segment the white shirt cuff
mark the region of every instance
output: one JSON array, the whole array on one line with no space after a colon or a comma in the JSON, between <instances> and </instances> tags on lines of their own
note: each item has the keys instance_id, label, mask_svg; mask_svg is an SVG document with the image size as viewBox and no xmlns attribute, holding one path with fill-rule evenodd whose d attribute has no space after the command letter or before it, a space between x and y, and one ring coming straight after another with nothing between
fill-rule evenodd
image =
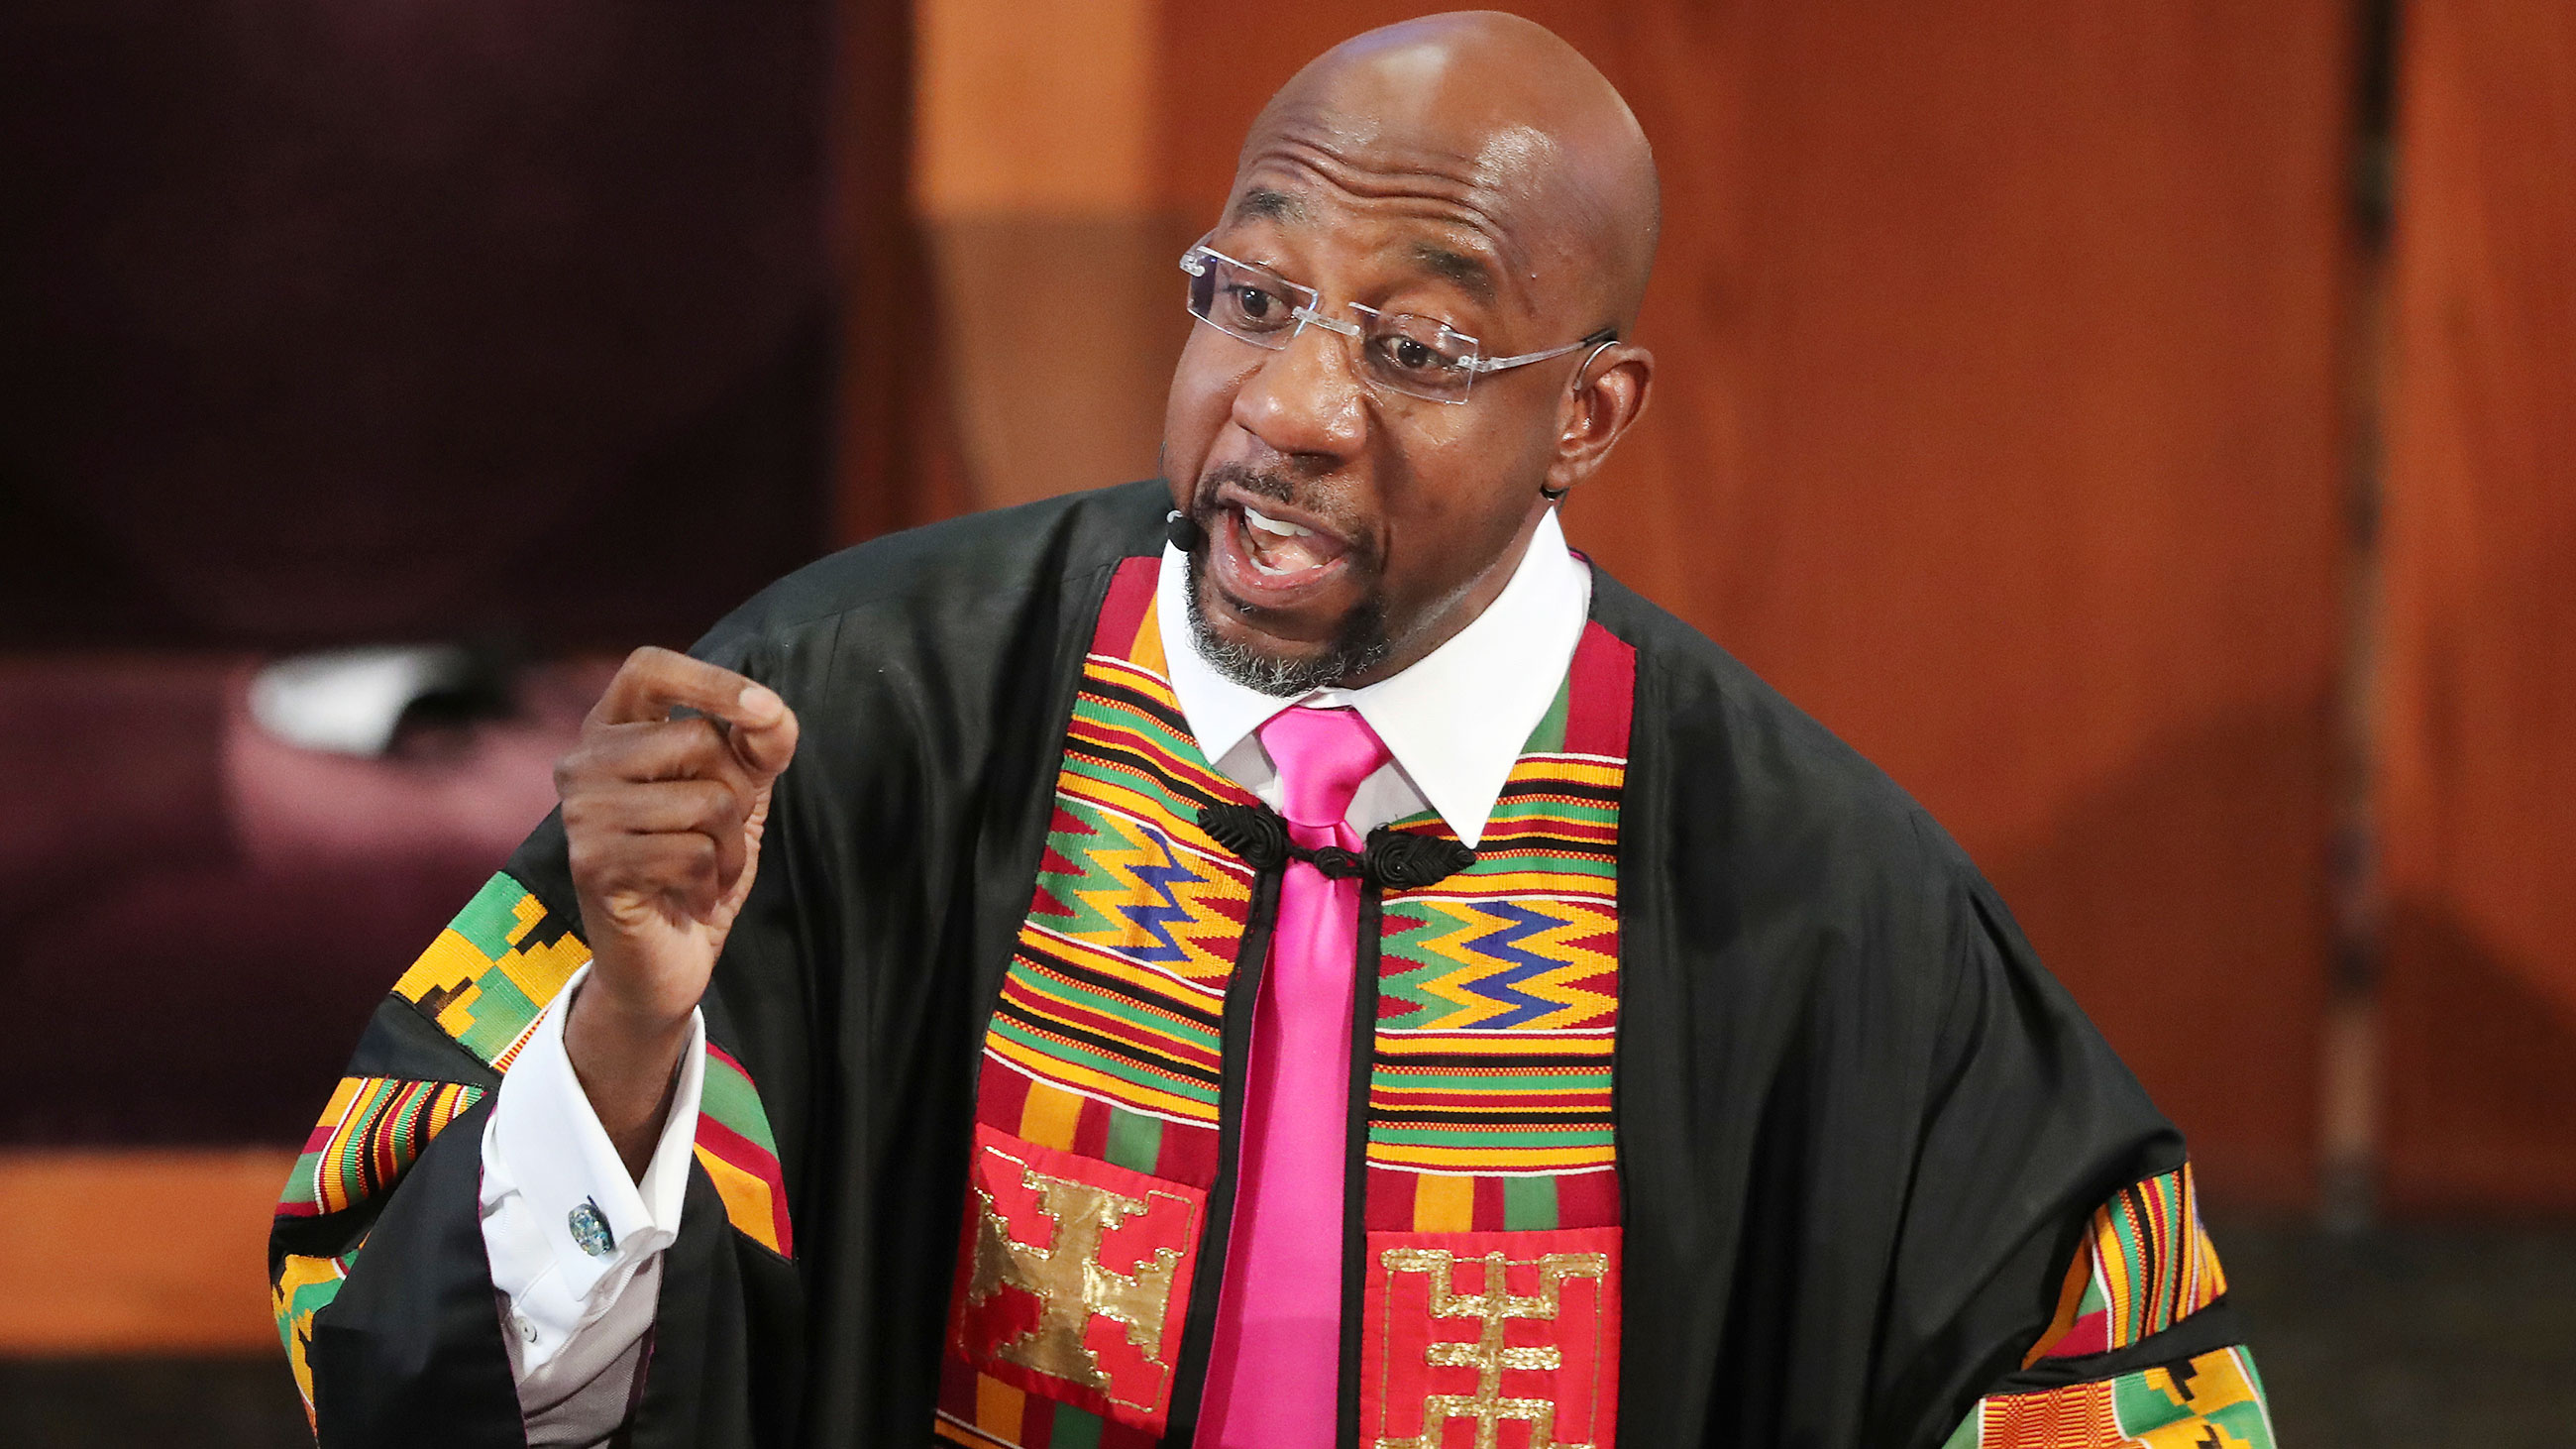
<instances>
[{"instance_id":1,"label":"white shirt cuff","mask_svg":"<svg viewBox=\"0 0 2576 1449\"><path fill-rule=\"evenodd\" d=\"M554 1360L574 1337L599 1320L632 1284L637 1271L675 1241L679 1228L704 1083L704 1016L694 1011L668 1118L641 1181L632 1180L572 1068L563 1040L563 1020L591 969L585 965L548 1007L504 1078L484 1133L481 1200L484 1235L495 1287L509 1299L512 1366L522 1383ZM621 1321L651 1322L649 1310L619 1314Z\"/></svg>"}]
</instances>

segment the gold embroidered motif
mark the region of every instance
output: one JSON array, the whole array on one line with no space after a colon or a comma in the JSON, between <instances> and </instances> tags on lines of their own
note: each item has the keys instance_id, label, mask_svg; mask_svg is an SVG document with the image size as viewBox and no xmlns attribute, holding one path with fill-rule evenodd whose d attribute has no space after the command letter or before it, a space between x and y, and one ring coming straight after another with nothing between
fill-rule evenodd
<instances>
[{"instance_id":1,"label":"gold embroidered motif","mask_svg":"<svg viewBox=\"0 0 2576 1449\"><path fill-rule=\"evenodd\" d=\"M1409 1439L1376 1439L1374 1449L1439 1449L1447 1420L1463 1418L1476 1422L1475 1449L1497 1449L1501 1422L1529 1423L1531 1449L1590 1449L1587 1445L1560 1445L1553 1437L1555 1405L1551 1400L1506 1398L1500 1390L1505 1370L1553 1370L1561 1366L1561 1352L1553 1347L1506 1347L1505 1324L1510 1319L1554 1320L1558 1314L1561 1285L1569 1278L1602 1278L1607 1274L1608 1256L1601 1253L1550 1253L1539 1258L1540 1290L1536 1296L1513 1296L1505 1279L1507 1256L1498 1250L1468 1261L1482 1264L1485 1291L1464 1295L1455 1291L1456 1256L1446 1250L1390 1248L1382 1259L1390 1273L1419 1272L1429 1276L1431 1316L1480 1320L1482 1330L1476 1342L1435 1342L1426 1349L1427 1362L1434 1367L1468 1367L1478 1370L1478 1389L1468 1395L1430 1395L1424 1400L1422 1434Z\"/></svg>"},{"instance_id":2,"label":"gold embroidered motif","mask_svg":"<svg viewBox=\"0 0 2576 1449\"><path fill-rule=\"evenodd\" d=\"M970 1306L980 1306L1006 1285L1041 1299L1040 1321L1032 1330L996 1348L993 1357L1086 1387L1132 1407L1150 1408L1113 1395L1110 1377L1084 1339L1091 1318L1106 1318L1123 1326L1128 1340L1151 1363L1169 1372L1160 1352L1179 1252L1161 1247L1130 1276L1110 1272L1099 1263L1103 1239L1130 1215L1146 1213L1149 1203L1080 1181L1043 1174L1006 1154L994 1153L1022 1169L1023 1184L1038 1195L1040 1211L1055 1224L1051 1248L1037 1248L1011 1238L1008 1223L985 1188L975 1189L981 1203L968 1296Z\"/></svg>"}]
</instances>

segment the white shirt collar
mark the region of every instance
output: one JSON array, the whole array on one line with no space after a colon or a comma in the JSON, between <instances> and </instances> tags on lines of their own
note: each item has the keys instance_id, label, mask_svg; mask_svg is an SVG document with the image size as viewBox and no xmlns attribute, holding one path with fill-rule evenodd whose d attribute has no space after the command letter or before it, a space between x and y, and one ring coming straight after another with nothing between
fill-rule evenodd
<instances>
[{"instance_id":1,"label":"white shirt collar","mask_svg":"<svg viewBox=\"0 0 2576 1449\"><path fill-rule=\"evenodd\" d=\"M1158 575L1158 621L1175 696L1205 758L1249 786L1267 783L1268 763L1256 746L1242 748L1262 723L1297 703L1357 708L1388 749L1413 791L1471 847L1477 843L1520 751L1558 694L1588 616L1590 573L1569 553L1554 509L1541 520L1504 591L1477 617L1429 655L1393 677L1355 690L1320 689L1295 700L1260 693L1223 676L1200 654L1187 618L1187 558L1167 545ZM1235 767L1248 762L1266 778L1246 781Z\"/></svg>"}]
</instances>

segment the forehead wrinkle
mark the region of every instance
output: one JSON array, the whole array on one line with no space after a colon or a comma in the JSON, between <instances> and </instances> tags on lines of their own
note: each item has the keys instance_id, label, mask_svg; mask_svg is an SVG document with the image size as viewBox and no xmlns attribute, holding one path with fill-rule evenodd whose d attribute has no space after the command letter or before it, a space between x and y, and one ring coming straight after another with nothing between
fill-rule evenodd
<instances>
[{"instance_id":1,"label":"forehead wrinkle","mask_svg":"<svg viewBox=\"0 0 2576 1449\"><path fill-rule=\"evenodd\" d=\"M1518 275L1528 270L1528 249L1508 216L1512 193L1483 174L1477 159L1427 148L1409 148L1411 155L1355 156L1321 139L1280 135L1258 149L1247 147L1242 170L1247 178L1270 166L1301 173L1347 195L1364 200L1415 200L1428 203L1427 214L1474 234L1493 250L1505 275ZM1245 189L1246 198L1260 191L1280 189L1253 184Z\"/></svg>"}]
</instances>

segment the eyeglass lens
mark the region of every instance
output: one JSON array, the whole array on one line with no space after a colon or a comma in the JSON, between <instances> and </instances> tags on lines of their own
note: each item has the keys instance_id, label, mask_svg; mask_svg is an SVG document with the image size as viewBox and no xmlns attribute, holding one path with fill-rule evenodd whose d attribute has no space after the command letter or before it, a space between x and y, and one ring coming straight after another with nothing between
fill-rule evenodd
<instances>
[{"instance_id":1,"label":"eyeglass lens","mask_svg":"<svg viewBox=\"0 0 2576 1449\"><path fill-rule=\"evenodd\" d=\"M1354 304L1349 309L1357 321L1360 358L1366 374L1379 384L1405 394L1443 402L1463 401L1475 377L1476 342L1436 319L1411 314L1382 312ZM1299 310L1311 315L1320 295L1266 270L1202 251L1194 253L1200 269L1189 277L1189 308L1194 316L1235 337L1272 351L1285 348L1300 326Z\"/></svg>"}]
</instances>

